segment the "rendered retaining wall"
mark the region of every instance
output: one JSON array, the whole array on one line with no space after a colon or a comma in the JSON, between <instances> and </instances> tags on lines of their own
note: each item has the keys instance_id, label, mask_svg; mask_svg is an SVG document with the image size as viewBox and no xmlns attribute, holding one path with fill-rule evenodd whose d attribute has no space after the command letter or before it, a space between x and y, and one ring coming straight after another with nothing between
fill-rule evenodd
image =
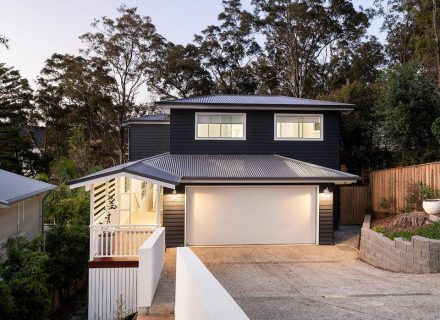
<instances>
[{"instance_id":1,"label":"rendered retaining wall","mask_svg":"<svg viewBox=\"0 0 440 320\"><path fill-rule=\"evenodd\" d=\"M165 228L162 227L155 230L153 234L145 241L139 249L139 260L138 281L137 285L138 293L138 314L147 314L153 300L163 268L165 260Z\"/></svg>"},{"instance_id":2,"label":"rendered retaining wall","mask_svg":"<svg viewBox=\"0 0 440 320\"><path fill-rule=\"evenodd\" d=\"M175 307L175 320L222 320L226 319L235 320L250 320L247 316L235 301L200 260L192 251L189 247L178 247L176 253L176 284Z\"/></svg>"},{"instance_id":3,"label":"rendered retaining wall","mask_svg":"<svg viewBox=\"0 0 440 320\"><path fill-rule=\"evenodd\" d=\"M376 267L395 272L410 273L436 273L440 272L440 240L429 239L419 236L413 236L410 242L400 238L392 240L370 229L371 219L371 215L366 215L361 231L360 250L360 259Z\"/></svg>"}]
</instances>

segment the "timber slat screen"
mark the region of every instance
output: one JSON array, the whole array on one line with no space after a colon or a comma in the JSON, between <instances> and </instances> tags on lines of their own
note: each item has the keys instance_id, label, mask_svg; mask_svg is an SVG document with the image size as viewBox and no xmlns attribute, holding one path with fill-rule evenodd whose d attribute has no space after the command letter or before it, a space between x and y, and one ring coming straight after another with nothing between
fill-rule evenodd
<instances>
[{"instance_id":1,"label":"timber slat screen","mask_svg":"<svg viewBox=\"0 0 440 320\"><path fill-rule=\"evenodd\" d=\"M375 212L379 212L398 213L403 212L406 206L406 198L408 187L412 184L422 182L435 189L440 189L440 161L432 163L396 168L374 171L370 172L370 186L372 209Z\"/></svg>"},{"instance_id":2,"label":"timber slat screen","mask_svg":"<svg viewBox=\"0 0 440 320\"><path fill-rule=\"evenodd\" d=\"M369 204L368 201L368 186L341 186L340 189L340 225L359 225L363 223L366 212Z\"/></svg>"}]
</instances>

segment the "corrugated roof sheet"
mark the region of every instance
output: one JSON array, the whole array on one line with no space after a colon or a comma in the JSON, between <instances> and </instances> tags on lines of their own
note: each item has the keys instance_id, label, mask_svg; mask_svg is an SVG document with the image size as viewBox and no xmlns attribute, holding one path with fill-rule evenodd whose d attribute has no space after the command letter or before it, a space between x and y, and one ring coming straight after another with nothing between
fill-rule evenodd
<instances>
[{"instance_id":1,"label":"corrugated roof sheet","mask_svg":"<svg viewBox=\"0 0 440 320\"><path fill-rule=\"evenodd\" d=\"M130 173L140 176L176 185L182 181L199 180L228 180L232 181L236 180L275 181L282 180L293 181L326 181L345 180L354 181L359 180L358 176L297 160L276 155L179 155L166 153L164 154L109 168L71 182L70 184L75 184L123 172Z\"/></svg>"},{"instance_id":2,"label":"corrugated roof sheet","mask_svg":"<svg viewBox=\"0 0 440 320\"><path fill-rule=\"evenodd\" d=\"M17 202L45 192L53 189L57 188L57 186L36 180L3 170L0 170L0 205L9 206Z\"/></svg>"},{"instance_id":3,"label":"corrugated roof sheet","mask_svg":"<svg viewBox=\"0 0 440 320\"><path fill-rule=\"evenodd\" d=\"M129 162L108 168L86 176L71 181L67 184L72 185L109 176L123 172L147 178L149 178L176 185L180 182L180 177L173 174L169 172L159 169L144 163L144 159L140 160Z\"/></svg>"},{"instance_id":4,"label":"corrugated roof sheet","mask_svg":"<svg viewBox=\"0 0 440 320\"><path fill-rule=\"evenodd\" d=\"M168 122L169 120L169 115L163 114L155 114L153 115L147 115L135 118L127 119L129 120L124 121L124 125L128 125L134 123L147 123L152 122L150 123L159 122Z\"/></svg>"},{"instance_id":5,"label":"corrugated roof sheet","mask_svg":"<svg viewBox=\"0 0 440 320\"><path fill-rule=\"evenodd\" d=\"M309 99L300 98L284 96L260 95L225 95L217 95L197 96L179 99L159 101L157 104L165 104L169 105L173 104L180 105L196 104L211 105L242 105L287 106L342 106L353 107L353 105L344 103Z\"/></svg>"},{"instance_id":6,"label":"corrugated roof sheet","mask_svg":"<svg viewBox=\"0 0 440 320\"><path fill-rule=\"evenodd\" d=\"M276 155L187 155L165 154L163 155L144 160L143 163L171 173L175 175L180 176L182 180L201 179L247 179L251 180L255 179L259 180L296 179L310 179L314 180L323 179L342 179L355 180L359 178L354 175L305 162Z\"/></svg>"}]
</instances>

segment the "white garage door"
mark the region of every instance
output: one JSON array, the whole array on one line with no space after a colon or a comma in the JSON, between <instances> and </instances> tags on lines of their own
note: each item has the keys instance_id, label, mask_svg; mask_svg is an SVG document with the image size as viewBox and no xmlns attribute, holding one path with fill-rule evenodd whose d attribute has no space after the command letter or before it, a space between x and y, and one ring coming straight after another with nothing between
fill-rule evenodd
<instances>
[{"instance_id":1,"label":"white garage door","mask_svg":"<svg viewBox=\"0 0 440 320\"><path fill-rule=\"evenodd\" d=\"M188 245L228 245L251 244L273 244L316 243L316 186L269 186L265 187L241 186L188 186L186 190L186 241Z\"/></svg>"}]
</instances>

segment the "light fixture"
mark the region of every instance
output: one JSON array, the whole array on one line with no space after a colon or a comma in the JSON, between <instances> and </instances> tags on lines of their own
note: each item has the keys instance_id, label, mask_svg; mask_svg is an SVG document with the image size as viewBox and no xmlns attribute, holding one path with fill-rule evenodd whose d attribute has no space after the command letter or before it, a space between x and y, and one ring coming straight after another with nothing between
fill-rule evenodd
<instances>
[{"instance_id":1,"label":"light fixture","mask_svg":"<svg viewBox=\"0 0 440 320\"><path fill-rule=\"evenodd\" d=\"M330 188L326 187L321 194L321 196L327 198L332 196L332 194L329 189Z\"/></svg>"},{"instance_id":2,"label":"light fixture","mask_svg":"<svg viewBox=\"0 0 440 320\"><path fill-rule=\"evenodd\" d=\"M178 195L176 190L174 189L172 193L172 201L177 201L177 199Z\"/></svg>"}]
</instances>

